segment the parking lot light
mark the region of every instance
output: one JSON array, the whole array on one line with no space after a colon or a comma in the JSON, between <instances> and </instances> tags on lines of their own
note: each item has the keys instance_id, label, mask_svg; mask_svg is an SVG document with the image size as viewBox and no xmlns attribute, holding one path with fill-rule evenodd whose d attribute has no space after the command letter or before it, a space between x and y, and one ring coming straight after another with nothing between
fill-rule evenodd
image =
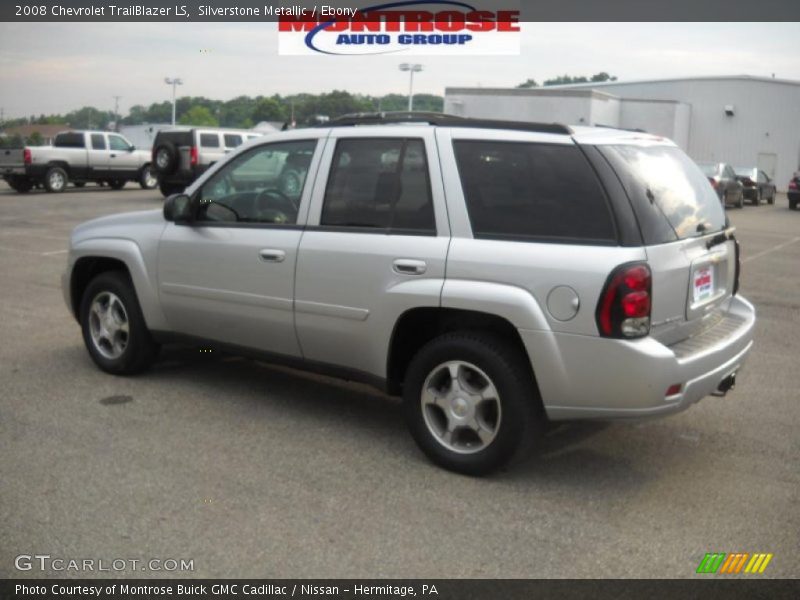
<instances>
[{"instance_id":1,"label":"parking lot light","mask_svg":"<svg viewBox=\"0 0 800 600\"><path fill-rule=\"evenodd\" d=\"M172 85L172 125L175 126L176 122L176 86L183 84L182 79L176 77L172 78L166 77L164 80L167 85Z\"/></svg>"}]
</instances>

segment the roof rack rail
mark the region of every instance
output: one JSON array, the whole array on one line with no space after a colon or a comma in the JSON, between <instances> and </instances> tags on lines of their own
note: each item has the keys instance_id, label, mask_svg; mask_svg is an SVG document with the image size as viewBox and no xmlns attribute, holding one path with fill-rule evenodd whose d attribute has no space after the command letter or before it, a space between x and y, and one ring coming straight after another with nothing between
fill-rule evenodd
<instances>
[{"instance_id":1,"label":"roof rack rail","mask_svg":"<svg viewBox=\"0 0 800 600\"><path fill-rule=\"evenodd\" d=\"M570 135L574 132L567 126L559 123L544 123L479 119L463 117L441 113L431 112L372 112L368 113L354 113L345 115L320 124L315 127L342 127L366 125L400 124L405 123L425 123L433 126L475 128L517 130L532 132L560 134Z\"/></svg>"}]
</instances>

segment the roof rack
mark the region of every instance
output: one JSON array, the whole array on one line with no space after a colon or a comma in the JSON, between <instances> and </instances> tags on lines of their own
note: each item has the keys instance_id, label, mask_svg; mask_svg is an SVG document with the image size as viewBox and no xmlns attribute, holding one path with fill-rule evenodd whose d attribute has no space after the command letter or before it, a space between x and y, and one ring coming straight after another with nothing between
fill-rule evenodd
<instances>
[{"instance_id":1,"label":"roof rack","mask_svg":"<svg viewBox=\"0 0 800 600\"><path fill-rule=\"evenodd\" d=\"M343 127L367 125L401 124L406 123L422 123L434 126L497 129L515 130L544 133L563 134L569 135L574 133L568 126L556 123L544 123L479 119L469 118L434 112L372 112L370 113L354 113L345 115L320 124L315 127Z\"/></svg>"}]
</instances>

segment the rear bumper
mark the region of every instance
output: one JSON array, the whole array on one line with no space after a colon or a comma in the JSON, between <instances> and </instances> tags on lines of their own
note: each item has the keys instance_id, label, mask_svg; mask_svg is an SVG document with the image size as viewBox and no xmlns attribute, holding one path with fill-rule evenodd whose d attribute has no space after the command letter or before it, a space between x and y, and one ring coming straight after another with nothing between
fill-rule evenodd
<instances>
[{"instance_id":1,"label":"rear bumper","mask_svg":"<svg viewBox=\"0 0 800 600\"><path fill-rule=\"evenodd\" d=\"M631 341L537 331L521 330L520 334L531 358L548 418L554 420L596 418L603 419L630 419L654 417L681 411L715 391L723 380L740 369L752 347L755 322L755 308L745 299L737 296L730 299L723 319L702 333L672 346L667 346L650 337ZM681 384L680 393L666 397L666 391L674 384Z\"/></svg>"}]
</instances>

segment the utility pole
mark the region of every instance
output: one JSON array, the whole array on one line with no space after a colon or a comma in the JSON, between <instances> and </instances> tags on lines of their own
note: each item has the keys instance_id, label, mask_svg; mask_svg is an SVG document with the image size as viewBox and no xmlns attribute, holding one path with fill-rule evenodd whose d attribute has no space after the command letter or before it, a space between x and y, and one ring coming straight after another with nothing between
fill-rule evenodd
<instances>
[{"instance_id":1,"label":"utility pole","mask_svg":"<svg viewBox=\"0 0 800 600\"><path fill-rule=\"evenodd\" d=\"M114 111L115 121L115 131L119 132L119 101L122 96L114 95L113 97L115 100L115 107Z\"/></svg>"}]
</instances>

